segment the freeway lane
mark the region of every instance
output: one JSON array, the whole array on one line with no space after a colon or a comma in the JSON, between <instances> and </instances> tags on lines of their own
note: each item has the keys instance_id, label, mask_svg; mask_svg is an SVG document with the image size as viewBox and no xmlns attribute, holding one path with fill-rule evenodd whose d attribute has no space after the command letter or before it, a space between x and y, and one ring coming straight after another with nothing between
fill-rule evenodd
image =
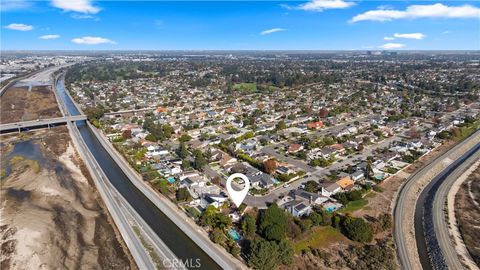
<instances>
[{"instance_id":1,"label":"freeway lane","mask_svg":"<svg viewBox=\"0 0 480 270\"><path fill-rule=\"evenodd\" d=\"M446 262L445 257L441 250L439 241L450 241L449 236L446 234L447 239L438 239L436 233L434 217L434 208L438 210L442 212L443 210L444 200L442 203L442 208L438 209L438 199L437 201L436 208L434 204L436 194L442 184L450 175L455 173L456 169L460 167L460 171L472 163L470 157L477 157L480 150L480 143L478 143L472 148L450 165L432 180L427 187L423 190L418 199L415 210L415 235L417 244L417 248L420 256L420 260L423 269L447 269L449 268ZM445 215L440 215L443 220ZM465 162L469 159L471 163ZM460 268L452 268L455 269L462 269ZM437 214L436 218L439 218Z\"/></svg>"}]
</instances>

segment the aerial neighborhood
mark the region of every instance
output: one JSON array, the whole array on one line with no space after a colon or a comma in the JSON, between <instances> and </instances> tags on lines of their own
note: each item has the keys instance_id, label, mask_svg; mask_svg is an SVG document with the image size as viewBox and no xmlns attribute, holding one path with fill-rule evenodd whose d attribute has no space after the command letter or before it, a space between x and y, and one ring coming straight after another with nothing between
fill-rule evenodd
<instances>
[{"instance_id":1,"label":"aerial neighborhood","mask_svg":"<svg viewBox=\"0 0 480 270\"><path fill-rule=\"evenodd\" d=\"M247 60L240 58L234 72L229 70L228 58L197 66L194 60L179 65L173 64L180 59L172 59L156 62L152 58L143 69L131 64L122 64L123 59L107 59L102 70L87 64L76 66L67 81L71 93L87 114L92 124L101 130L114 146L145 180L201 224L203 216L213 208L229 217L231 221L240 225L243 214L250 209L265 209L273 203L295 218L304 219L317 211L346 213L360 209L367 203L365 198L371 191L382 192L382 182L396 181L394 176L406 169L419 158L430 153L447 139L465 136L478 117L479 107L474 101L453 96L436 96L423 92L413 92L406 89L425 87L424 81L417 82L417 73L408 70L404 77L386 73L381 76L364 64L347 70L325 69L323 79L317 82L315 73L299 59L283 63L283 70L275 69L275 60L264 58L262 64L271 69L253 79L248 71L252 64ZM233 207L226 192L225 181L232 173L243 173L252 182L247 197L240 208ZM464 67L459 66L454 72L437 75L457 79ZM447 83L432 81L433 87L449 89ZM284 79L284 72L298 72L290 81ZM434 79L426 66L421 76ZM342 64L341 60L332 60L328 64ZM389 63L372 61L388 67ZM237 180L234 184L241 187L243 183ZM366 73L365 78L359 78L359 73ZM102 73L106 68L110 73Z\"/></svg>"}]
</instances>

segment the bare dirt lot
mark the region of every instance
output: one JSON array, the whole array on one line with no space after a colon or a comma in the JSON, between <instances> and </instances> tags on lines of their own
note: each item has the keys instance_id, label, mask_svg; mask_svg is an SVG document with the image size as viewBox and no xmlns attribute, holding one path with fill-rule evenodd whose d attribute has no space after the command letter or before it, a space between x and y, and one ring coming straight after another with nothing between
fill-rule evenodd
<instances>
[{"instance_id":1,"label":"bare dirt lot","mask_svg":"<svg viewBox=\"0 0 480 270\"><path fill-rule=\"evenodd\" d=\"M129 256L115 232L115 228L110 224L100 199L83 164L71 143L67 129L63 126L52 129L39 131L20 136L3 136L1 145L2 175L0 194L0 213L2 217L0 221L0 269L130 269L136 267L129 261Z\"/></svg>"},{"instance_id":2,"label":"bare dirt lot","mask_svg":"<svg viewBox=\"0 0 480 270\"><path fill-rule=\"evenodd\" d=\"M480 167L478 167L466 180L462 185L455 197L455 214L463 240L471 257L477 265L480 265L480 246L477 244L480 239Z\"/></svg>"},{"instance_id":3,"label":"bare dirt lot","mask_svg":"<svg viewBox=\"0 0 480 270\"><path fill-rule=\"evenodd\" d=\"M61 113L58 107L55 96L50 86L35 86L30 89L29 87L20 87L12 86L0 97L0 121L2 124L22 121L35 120L43 118L61 117Z\"/></svg>"}]
</instances>

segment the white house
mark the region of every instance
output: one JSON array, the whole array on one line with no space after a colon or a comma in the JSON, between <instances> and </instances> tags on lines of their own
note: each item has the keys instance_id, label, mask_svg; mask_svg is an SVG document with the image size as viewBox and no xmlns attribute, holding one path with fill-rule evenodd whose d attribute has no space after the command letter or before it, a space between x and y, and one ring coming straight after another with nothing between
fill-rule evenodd
<instances>
[{"instance_id":1,"label":"white house","mask_svg":"<svg viewBox=\"0 0 480 270\"><path fill-rule=\"evenodd\" d=\"M336 183L334 183L326 187L322 187L322 189L321 194L324 196L329 197L341 191L343 189Z\"/></svg>"}]
</instances>

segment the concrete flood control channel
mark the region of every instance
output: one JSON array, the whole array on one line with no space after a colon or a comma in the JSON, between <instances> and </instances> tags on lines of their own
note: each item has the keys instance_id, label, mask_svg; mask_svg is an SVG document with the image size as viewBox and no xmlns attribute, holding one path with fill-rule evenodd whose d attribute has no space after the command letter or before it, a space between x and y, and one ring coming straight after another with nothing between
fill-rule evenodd
<instances>
[{"instance_id":1,"label":"concrete flood control channel","mask_svg":"<svg viewBox=\"0 0 480 270\"><path fill-rule=\"evenodd\" d=\"M439 270L448 269L446 262L435 234L432 209L436 192L448 175L475 153L480 150L480 143L477 143L473 148L468 151L457 160L451 164L429 183L427 187L423 190L418 199L415 210L415 236L421 264L423 269L428 270L432 269Z\"/></svg>"},{"instance_id":2,"label":"concrete flood control channel","mask_svg":"<svg viewBox=\"0 0 480 270\"><path fill-rule=\"evenodd\" d=\"M78 121L76 124L85 143L107 176L109 180L115 188L128 202L157 235L180 260L196 269L221 269L219 265L184 233L162 212L134 186L98 140L84 121ZM63 83L63 78L57 82L57 90L61 97L65 102L67 108L71 115L79 115L78 110L65 91ZM172 265L174 262L167 262L166 266Z\"/></svg>"}]
</instances>

